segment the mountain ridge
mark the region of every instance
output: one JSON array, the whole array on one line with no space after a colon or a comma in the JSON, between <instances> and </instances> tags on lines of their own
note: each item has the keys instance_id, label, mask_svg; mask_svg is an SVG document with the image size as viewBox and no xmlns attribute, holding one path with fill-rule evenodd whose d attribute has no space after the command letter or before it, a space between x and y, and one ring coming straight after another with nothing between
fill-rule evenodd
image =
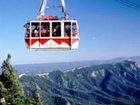
<instances>
[{"instance_id":1,"label":"mountain ridge","mask_svg":"<svg viewBox=\"0 0 140 105\"><path fill-rule=\"evenodd\" d=\"M134 57L123 57L107 60L103 60L87 61L81 61L69 62L53 63L49 63L33 64L28 64L16 65L14 66L19 73L20 74L24 73L31 74L36 74L40 73L49 72L57 70L63 70L61 71L75 68L86 66L89 66L94 64L95 65L104 64L115 63L120 62L126 60L134 61L140 63L140 56L136 56Z\"/></svg>"},{"instance_id":2,"label":"mountain ridge","mask_svg":"<svg viewBox=\"0 0 140 105\"><path fill-rule=\"evenodd\" d=\"M33 88L34 84L38 85L42 91L42 93L44 105L68 105L66 104L73 105L92 105L105 104L126 105L130 105L139 104L140 102L140 64L137 63L132 61L124 61L117 63L94 65L87 67L80 68L76 68L70 71L55 71L42 75L30 75L21 77L20 80L23 85L26 95L31 96L34 90Z\"/></svg>"}]
</instances>

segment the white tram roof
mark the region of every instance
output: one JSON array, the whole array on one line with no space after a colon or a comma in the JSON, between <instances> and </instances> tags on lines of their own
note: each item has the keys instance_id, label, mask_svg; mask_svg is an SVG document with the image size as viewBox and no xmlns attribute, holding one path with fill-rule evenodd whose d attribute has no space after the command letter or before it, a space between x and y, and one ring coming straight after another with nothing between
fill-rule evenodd
<instances>
[{"instance_id":1,"label":"white tram roof","mask_svg":"<svg viewBox=\"0 0 140 105\"><path fill-rule=\"evenodd\" d=\"M75 19L71 20L32 20L27 22L27 23L32 22L30 23L35 22L77 22L77 20L73 20Z\"/></svg>"}]
</instances>

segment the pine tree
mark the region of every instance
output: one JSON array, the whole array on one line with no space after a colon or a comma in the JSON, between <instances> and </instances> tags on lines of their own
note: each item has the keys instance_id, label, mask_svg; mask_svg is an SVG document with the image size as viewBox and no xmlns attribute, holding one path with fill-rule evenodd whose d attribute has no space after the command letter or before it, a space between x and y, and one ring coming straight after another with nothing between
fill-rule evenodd
<instances>
[{"instance_id":1,"label":"pine tree","mask_svg":"<svg viewBox=\"0 0 140 105\"><path fill-rule=\"evenodd\" d=\"M6 89L4 87L2 82L0 82L0 105L3 104L1 105L6 105L5 98L6 93Z\"/></svg>"},{"instance_id":2,"label":"pine tree","mask_svg":"<svg viewBox=\"0 0 140 105\"><path fill-rule=\"evenodd\" d=\"M36 85L35 97L36 105L43 105L41 101L41 97L42 99L41 94L41 90L37 84Z\"/></svg>"},{"instance_id":3,"label":"pine tree","mask_svg":"<svg viewBox=\"0 0 140 105\"><path fill-rule=\"evenodd\" d=\"M2 70L1 81L3 85L2 85L5 89L6 92L4 93L5 95L5 101L10 104L13 105L24 105L25 101L25 98L23 90L21 87L17 77L18 77L16 73L15 75L15 71L14 69L10 63L11 56L8 54L8 56L6 60L4 60L4 62L2 64Z\"/></svg>"},{"instance_id":4,"label":"pine tree","mask_svg":"<svg viewBox=\"0 0 140 105\"><path fill-rule=\"evenodd\" d=\"M2 65L1 69L2 67L2 74L0 76L0 105L42 105L40 95L39 96L41 89L40 91L38 87L37 90L37 91L35 99L31 99L31 100L24 95L24 93L23 89L20 84L18 80L18 75L16 74L14 69L10 63L11 56L9 55L11 54L8 54L7 59L3 61Z\"/></svg>"}]
</instances>

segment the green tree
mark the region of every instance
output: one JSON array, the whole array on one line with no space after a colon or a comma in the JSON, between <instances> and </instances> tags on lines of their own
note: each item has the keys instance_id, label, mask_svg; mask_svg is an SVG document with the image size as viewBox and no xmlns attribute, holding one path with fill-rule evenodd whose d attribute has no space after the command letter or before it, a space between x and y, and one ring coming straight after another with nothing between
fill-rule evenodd
<instances>
[{"instance_id":1,"label":"green tree","mask_svg":"<svg viewBox=\"0 0 140 105\"><path fill-rule=\"evenodd\" d=\"M0 77L1 77L1 83L2 89L5 89L5 93L2 94L4 94L6 103L13 105L25 105L25 98L23 90L18 80L18 78L17 74L16 74L14 69L10 63L11 56L8 54L7 59L3 61L2 65L1 69L2 67L2 73Z\"/></svg>"},{"instance_id":2,"label":"green tree","mask_svg":"<svg viewBox=\"0 0 140 105\"><path fill-rule=\"evenodd\" d=\"M13 67L10 63L11 56L12 55L8 54L7 59L3 61L2 65L1 69L2 67L2 74L0 76L0 104L5 105L42 105L40 96L39 95L40 93L37 93L39 92L42 90L37 91L37 92L35 99L31 99L31 100L24 95L24 92L22 87L19 82L18 77L18 76L15 72L14 68Z\"/></svg>"},{"instance_id":3,"label":"green tree","mask_svg":"<svg viewBox=\"0 0 140 105\"><path fill-rule=\"evenodd\" d=\"M6 93L7 90L5 89L2 82L0 82L0 104L5 105L6 105L5 99Z\"/></svg>"},{"instance_id":4,"label":"green tree","mask_svg":"<svg viewBox=\"0 0 140 105\"><path fill-rule=\"evenodd\" d=\"M36 85L35 97L34 98L36 102L36 105L43 105L41 101L42 96L41 95L41 90L37 84Z\"/></svg>"}]
</instances>

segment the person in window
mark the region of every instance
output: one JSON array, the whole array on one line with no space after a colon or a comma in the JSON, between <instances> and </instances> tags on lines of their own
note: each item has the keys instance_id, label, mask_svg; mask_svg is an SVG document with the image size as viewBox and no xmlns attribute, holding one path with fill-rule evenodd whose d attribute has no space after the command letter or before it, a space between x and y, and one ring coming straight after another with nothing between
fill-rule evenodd
<instances>
[{"instance_id":1,"label":"person in window","mask_svg":"<svg viewBox=\"0 0 140 105\"><path fill-rule=\"evenodd\" d=\"M30 29L28 27L26 30L26 37L29 37L30 35Z\"/></svg>"},{"instance_id":2,"label":"person in window","mask_svg":"<svg viewBox=\"0 0 140 105\"><path fill-rule=\"evenodd\" d=\"M53 35L54 37L58 37L61 36L61 30L60 25L57 25L57 26L53 28Z\"/></svg>"},{"instance_id":3,"label":"person in window","mask_svg":"<svg viewBox=\"0 0 140 105\"><path fill-rule=\"evenodd\" d=\"M41 29L41 37L45 37L46 35L46 31L44 26L42 26Z\"/></svg>"},{"instance_id":4,"label":"person in window","mask_svg":"<svg viewBox=\"0 0 140 105\"><path fill-rule=\"evenodd\" d=\"M49 35L49 27L47 26L42 26L41 31L41 36L44 37L48 37Z\"/></svg>"},{"instance_id":5,"label":"person in window","mask_svg":"<svg viewBox=\"0 0 140 105\"><path fill-rule=\"evenodd\" d=\"M73 37L77 36L77 28L75 24L72 26L72 31L73 35L72 33Z\"/></svg>"},{"instance_id":6,"label":"person in window","mask_svg":"<svg viewBox=\"0 0 140 105\"><path fill-rule=\"evenodd\" d=\"M25 37L29 37L30 35L30 27L29 23L28 23L23 26L27 29L26 30L25 36L26 35Z\"/></svg>"},{"instance_id":7,"label":"person in window","mask_svg":"<svg viewBox=\"0 0 140 105\"><path fill-rule=\"evenodd\" d=\"M56 36L56 28L57 27L53 28L53 36Z\"/></svg>"},{"instance_id":8,"label":"person in window","mask_svg":"<svg viewBox=\"0 0 140 105\"><path fill-rule=\"evenodd\" d=\"M36 25L33 31L33 37L39 37L39 30L37 25Z\"/></svg>"},{"instance_id":9,"label":"person in window","mask_svg":"<svg viewBox=\"0 0 140 105\"><path fill-rule=\"evenodd\" d=\"M65 35L66 37L70 37L71 33L71 27L70 29L71 26L70 25L66 25L65 28Z\"/></svg>"},{"instance_id":10,"label":"person in window","mask_svg":"<svg viewBox=\"0 0 140 105\"><path fill-rule=\"evenodd\" d=\"M45 27L46 33L46 37L49 37L50 33L49 26L46 25Z\"/></svg>"},{"instance_id":11,"label":"person in window","mask_svg":"<svg viewBox=\"0 0 140 105\"><path fill-rule=\"evenodd\" d=\"M57 37L61 36L61 29L59 25L58 25L56 29L56 35Z\"/></svg>"}]
</instances>

